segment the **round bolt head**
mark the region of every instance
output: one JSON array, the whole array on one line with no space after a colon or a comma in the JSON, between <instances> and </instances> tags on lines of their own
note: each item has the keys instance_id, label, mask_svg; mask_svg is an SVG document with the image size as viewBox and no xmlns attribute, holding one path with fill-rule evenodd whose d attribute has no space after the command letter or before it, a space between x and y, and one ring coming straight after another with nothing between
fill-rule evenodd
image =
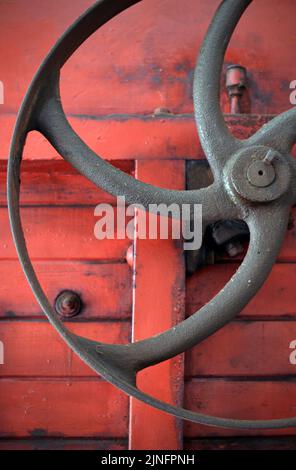
<instances>
[{"instance_id":1,"label":"round bolt head","mask_svg":"<svg viewBox=\"0 0 296 470\"><path fill-rule=\"evenodd\" d=\"M70 318L77 315L81 312L82 306L82 301L80 297L76 292L69 290L65 290L58 295L55 301L55 309L57 313L61 316L65 318Z\"/></svg>"},{"instance_id":2,"label":"round bolt head","mask_svg":"<svg viewBox=\"0 0 296 470\"><path fill-rule=\"evenodd\" d=\"M270 164L268 164L261 160L253 161L248 168L247 172L247 176L248 180L253 186L258 187L267 187L271 185L274 181L276 177L275 171L274 167Z\"/></svg>"}]
</instances>

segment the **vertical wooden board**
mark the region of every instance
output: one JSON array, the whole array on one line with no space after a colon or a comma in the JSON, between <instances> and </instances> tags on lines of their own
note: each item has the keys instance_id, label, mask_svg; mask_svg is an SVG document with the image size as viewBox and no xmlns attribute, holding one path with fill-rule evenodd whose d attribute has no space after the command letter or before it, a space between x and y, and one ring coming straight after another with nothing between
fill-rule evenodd
<instances>
[{"instance_id":1,"label":"vertical wooden board","mask_svg":"<svg viewBox=\"0 0 296 470\"><path fill-rule=\"evenodd\" d=\"M133 317L133 340L137 341L154 335L173 326L184 318L184 305L185 301L184 282L185 270L181 242L174 240L141 240L137 239L134 266L135 273ZM179 449L182 445L182 423L178 419L131 398L130 413L130 449ZM171 360L145 370L139 374L137 384L140 389L162 400L178 405L182 405L183 389L183 357L179 356ZM184 162L146 162L138 161L137 166L137 177L150 183L171 188L180 189L184 187Z\"/></svg>"}]
</instances>

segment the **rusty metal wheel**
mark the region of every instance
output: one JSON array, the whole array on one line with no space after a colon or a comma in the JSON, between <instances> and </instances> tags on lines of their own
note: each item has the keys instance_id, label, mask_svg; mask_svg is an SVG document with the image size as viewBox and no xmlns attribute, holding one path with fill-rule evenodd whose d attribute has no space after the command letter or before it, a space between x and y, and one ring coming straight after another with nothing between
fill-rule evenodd
<instances>
[{"instance_id":1,"label":"rusty metal wheel","mask_svg":"<svg viewBox=\"0 0 296 470\"><path fill-rule=\"evenodd\" d=\"M199 343L234 318L256 293L270 272L279 251L287 226L290 208L296 201L296 163L289 153L296 140L296 108L284 113L270 122L249 139L242 141L234 138L228 131L219 105L220 77L225 51L236 25L251 0L224 0L217 11L204 41L196 69L194 84L194 99L196 120L201 142L214 174L214 184L204 189L193 191L177 191L162 189L138 181L116 169L96 155L79 137L70 126L63 111L59 93L59 77L60 69L77 48L99 27L127 8L139 2L139 0L100 0L72 25L56 44L39 69L26 95L19 113L12 142L8 170L8 198L11 226L19 257L30 285L38 301L49 320L69 346L93 369L107 380L127 393L155 407L181 418L208 425L230 428L275 428L296 426L296 417L283 419L263 420L242 420L221 418L201 414L167 404L144 393L136 387L136 374L143 369L170 358ZM114 195L125 196L128 203L141 203L147 208L150 203L202 204L204 222L208 223L223 219L240 219L246 222L250 231L250 242L248 251L239 269L225 286L208 304L177 326L149 339L125 345L111 345L82 338L69 331L59 318L40 286L29 257L22 227L19 206L21 161L26 135L33 130L41 132L64 158L93 183Z\"/></svg>"}]
</instances>

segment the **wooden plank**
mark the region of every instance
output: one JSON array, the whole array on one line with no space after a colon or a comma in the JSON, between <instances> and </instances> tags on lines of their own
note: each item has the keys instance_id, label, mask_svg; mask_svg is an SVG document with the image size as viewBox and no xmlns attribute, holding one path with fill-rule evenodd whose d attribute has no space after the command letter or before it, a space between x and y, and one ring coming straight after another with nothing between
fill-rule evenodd
<instances>
[{"instance_id":1,"label":"wooden plank","mask_svg":"<svg viewBox=\"0 0 296 470\"><path fill-rule=\"evenodd\" d=\"M126 397L110 385L100 380L76 382L72 379L60 381L38 380L40 381L20 380L15 381L6 379L1 381L0 395L1 401L0 418L0 435L8 437L17 436L21 437L28 436L59 436L64 435L74 437L108 436L114 437L114 430L118 431L116 437L122 437L127 434L126 404ZM279 381L254 382L221 380L194 380L186 384L186 401L185 406L204 412L226 416L262 418L286 416L291 416L295 407L295 383ZM295 429L285 430L249 431L225 430L200 426L193 423L185 422L186 439L215 436L256 435L295 435Z\"/></svg>"},{"instance_id":2,"label":"wooden plank","mask_svg":"<svg viewBox=\"0 0 296 470\"><path fill-rule=\"evenodd\" d=\"M125 263L97 263L84 261L78 262L72 261L36 261L34 265L40 281L52 304L60 292L64 290L73 290L79 294L83 302L83 309L75 320L104 319L115 319L130 318L132 310L132 294L131 290L132 278L131 268ZM19 260L0 262L0 279L9 279L9 283L1 281L0 288L0 318L37 317L45 318L23 274Z\"/></svg>"},{"instance_id":3,"label":"wooden plank","mask_svg":"<svg viewBox=\"0 0 296 470\"><path fill-rule=\"evenodd\" d=\"M24 380L2 379L0 390L0 436L5 438L14 437L78 437L126 438L128 430L128 398L113 386L99 379L81 381L75 381L70 379L60 380Z\"/></svg>"},{"instance_id":4,"label":"wooden plank","mask_svg":"<svg viewBox=\"0 0 296 470\"><path fill-rule=\"evenodd\" d=\"M128 239L122 240L97 240L94 235L94 227L99 218L94 215L95 207L26 207L22 209L22 213L23 225L30 255L32 259L63 259L96 260L101 259L105 260L110 259L124 259L130 242ZM15 248L13 243L6 209L0 207L1 246L0 253L0 259L16 259L17 257Z\"/></svg>"},{"instance_id":5,"label":"wooden plank","mask_svg":"<svg viewBox=\"0 0 296 470\"><path fill-rule=\"evenodd\" d=\"M0 339L4 345L4 364L0 366L0 377L66 377L80 377L97 376L67 345L60 337L53 327L44 321L39 321L35 322L29 321L25 322L21 321L14 322L10 321L2 321L0 324ZM72 331L78 335L99 341L110 343L125 343L129 341L130 337L130 322L107 322L69 323L68 321L67 327Z\"/></svg>"},{"instance_id":6,"label":"wooden plank","mask_svg":"<svg viewBox=\"0 0 296 470\"><path fill-rule=\"evenodd\" d=\"M187 376L274 376L295 375L296 370L295 365L290 363L290 356L293 351L290 347L291 342L296 340L296 321L285 322L275 321L259 321L253 322L237 321L229 324L188 352L185 360Z\"/></svg>"},{"instance_id":7,"label":"wooden plank","mask_svg":"<svg viewBox=\"0 0 296 470\"><path fill-rule=\"evenodd\" d=\"M173 326L184 318L185 312L185 276L183 255L181 243L177 246L176 240L161 240L136 240L136 252L134 264L135 278L133 314L133 340L137 341L154 335ZM131 449L179 449L182 445L182 426L180 420L131 398L130 413L130 433L129 437ZM183 394L183 357L177 357L141 372L138 377L137 384L140 389L162 400L178 405L182 404ZM184 162L146 162L138 161L136 166L138 179L145 178L151 182L172 188L181 189L184 185ZM145 423L145 431L143 434L143 423ZM138 218L144 215L138 214Z\"/></svg>"},{"instance_id":8,"label":"wooden plank","mask_svg":"<svg viewBox=\"0 0 296 470\"><path fill-rule=\"evenodd\" d=\"M192 100L192 88L193 72L201 42L220 0L207 0L206 7L202 1L183 0L181 4L178 0L151 0L139 4L120 15L87 41L76 53L63 70L62 79L62 94L67 112L95 113L134 112L150 112L161 105L175 112L191 112L193 107ZM232 46L227 53L226 63L241 63L247 68L249 77L248 87L252 102L252 112L283 112L289 106L289 81L294 79L294 65L288 48L295 38L295 2L291 0L270 0L255 3L247 10L237 29ZM0 49L0 63L4 65L1 75L5 88L4 109L10 112L18 108L33 74L46 54L65 29L91 4L93 0L79 0L74 3L70 0L33 0L29 2L5 2L1 3L0 26L2 43L11 45ZM266 13L267 4L272 14ZM277 67L273 66L276 58Z\"/></svg>"},{"instance_id":9,"label":"wooden plank","mask_svg":"<svg viewBox=\"0 0 296 470\"><path fill-rule=\"evenodd\" d=\"M78 173L72 166L63 160L41 161L24 161L22 166L21 181L21 203L24 205L61 205L65 206L70 205L81 205L94 206L100 203L108 203L112 204L116 203L115 198L103 191ZM6 205L6 161L0 161L0 205ZM112 164L121 170L129 174L133 174L134 162L123 160L121 161L113 161Z\"/></svg>"},{"instance_id":10,"label":"wooden plank","mask_svg":"<svg viewBox=\"0 0 296 470\"><path fill-rule=\"evenodd\" d=\"M134 116L127 114L107 117L77 116L69 116L69 121L83 140L99 155L105 159L115 161L117 166L120 160L153 159L198 159L205 158L197 133L193 115L167 115L163 116L145 115ZM233 134L239 138L247 138L273 117L268 115L225 115L226 122ZM33 131L28 137L24 153L25 161L41 161L55 160L58 164L61 158L58 154L42 135ZM4 113L0 118L0 127L1 147L0 160L6 160L9 153L9 148L15 117Z\"/></svg>"},{"instance_id":11,"label":"wooden plank","mask_svg":"<svg viewBox=\"0 0 296 470\"><path fill-rule=\"evenodd\" d=\"M287 451L292 450L296 450L296 441L294 437L250 437L226 438L218 439L214 438L210 439L203 439L185 440L184 447L185 450L203 451L224 450L269 450L267 451L276 450L283 450Z\"/></svg>"},{"instance_id":12,"label":"wooden plank","mask_svg":"<svg viewBox=\"0 0 296 470\"><path fill-rule=\"evenodd\" d=\"M295 415L296 403L296 382L292 380L288 381L281 380L275 381L270 380L258 381L253 380L207 379L193 379L185 384L185 407L201 413L223 417L227 417L245 419L264 419L290 417ZM231 430L200 425L187 421L184 426L184 433L186 438L214 437L215 436L243 436L296 435L296 428L277 430L239 430L235 429Z\"/></svg>"},{"instance_id":13,"label":"wooden plank","mask_svg":"<svg viewBox=\"0 0 296 470\"><path fill-rule=\"evenodd\" d=\"M36 438L30 438L28 439L0 439L0 451L7 450L13 451L16 450L64 450L71 451L82 450L84 451L89 450L93 451L104 450L112 451L127 450L127 440L121 439L111 439L107 440L98 438L99 439L69 439L61 438L57 439L51 438L40 439Z\"/></svg>"},{"instance_id":14,"label":"wooden plank","mask_svg":"<svg viewBox=\"0 0 296 470\"><path fill-rule=\"evenodd\" d=\"M239 317L265 318L266 317L296 317L295 296L296 268L296 264L276 264L273 269L267 281L258 293L245 308L241 313ZM221 289L234 273L238 266L235 262L230 264L218 264L211 266L207 266L203 268L187 278L186 283L186 314L190 315L199 309L215 295Z\"/></svg>"}]
</instances>

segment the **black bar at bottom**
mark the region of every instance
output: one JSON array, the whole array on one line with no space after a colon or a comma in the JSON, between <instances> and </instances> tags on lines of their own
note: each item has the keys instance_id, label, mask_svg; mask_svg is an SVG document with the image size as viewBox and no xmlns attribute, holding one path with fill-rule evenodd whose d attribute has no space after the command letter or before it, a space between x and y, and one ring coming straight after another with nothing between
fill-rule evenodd
<instances>
[{"instance_id":1,"label":"black bar at bottom","mask_svg":"<svg viewBox=\"0 0 296 470\"><path fill-rule=\"evenodd\" d=\"M4 469L3 464L29 465L34 464L40 465L45 463L47 465L57 464L92 465L92 468L98 468L103 469L110 466L125 469L138 469L142 468L147 469L169 467L176 465L180 467L207 468L207 464L224 465L229 465L233 464L237 467L238 465L259 464L268 464L269 462L274 465L279 464L283 469L286 464L293 463L295 465L296 451L182 451L84 451L0 451L0 466Z\"/></svg>"}]
</instances>

